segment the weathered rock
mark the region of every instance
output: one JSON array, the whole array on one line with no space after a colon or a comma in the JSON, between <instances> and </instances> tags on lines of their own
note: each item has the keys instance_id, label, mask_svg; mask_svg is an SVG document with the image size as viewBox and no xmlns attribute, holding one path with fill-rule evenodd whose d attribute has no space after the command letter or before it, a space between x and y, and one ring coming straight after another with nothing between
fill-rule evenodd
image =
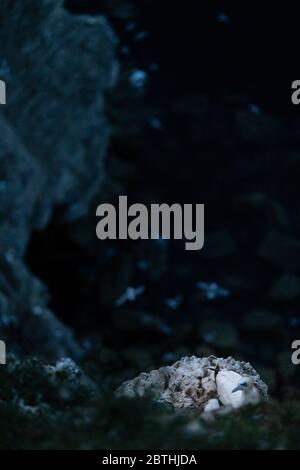
<instances>
[{"instance_id":1,"label":"weathered rock","mask_svg":"<svg viewBox=\"0 0 300 470\"><path fill-rule=\"evenodd\" d=\"M0 324L11 328L17 322L21 338L27 314L35 307L44 307L47 302L47 291L28 271L22 260L32 232L46 227L56 206L65 207L65 220L75 219L86 215L93 197L99 189L104 177L104 161L109 135L109 130L104 111L104 92L114 84L117 69L114 53L115 38L104 17L75 16L63 9L63 0L29 0L25 2L14 2L2 0L0 6L0 62L6 66L0 69L1 78L7 82L7 103L0 108L0 292ZM69 331L62 324L51 320L44 324L39 353L50 354L44 330L49 328L48 336L60 332L60 344L56 349L51 347L54 357L70 353ZM38 338L40 329L34 332ZM52 324L56 331L51 330Z\"/></svg>"},{"instance_id":2,"label":"weathered rock","mask_svg":"<svg viewBox=\"0 0 300 470\"><path fill-rule=\"evenodd\" d=\"M216 378L219 372L224 370L231 371L243 377L252 377L259 394L264 399L267 395L267 387L256 372L249 363L241 362L237 361L230 357L225 359L212 356L205 358L199 358L192 356L183 358L179 361L170 366L166 366L148 373L142 373L137 377L122 384L116 391L117 396L131 398L148 396L149 395L160 401L171 404L174 408L185 409L200 409L202 412L211 399L219 399L217 387Z\"/></svg>"},{"instance_id":3,"label":"weathered rock","mask_svg":"<svg viewBox=\"0 0 300 470\"><path fill-rule=\"evenodd\" d=\"M60 397L65 401L70 401L80 390L88 392L94 392L97 388L95 384L75 363L71 358L62 358L53 365L46 365L45 370L51 383L59 390Z\"/></svg>"},{"instance_id":4,"label":"weathered rock","mask_svg":"<svg viewBox=\"0 0 300 470\"><path fill-rule=\"evenodd\" d=\"M63 9L61 0L30 0L26 2L15 2L12 7L11 1L5 0L1 3L0 15L1 35L0 57L8 63L10 71L8 82L9 94L6 106L1 106L1 111L17 135L9 138L7 127L2 127L2 140L9 140L10 148L4 149L3 163L7 169L5 197L22 198L24 208L23 223L31 224L28 228L15 234L19 242L34 228L42 228L49 219L55 205L64 204L73 217L85 214L91 199L98 189L104 176L103 164L108 138L108 127L104 115L103 92L114 83L115 65L113 50L114 38L104 18L96 18L73 16ZM21 143L12 163L7 158L15 139ZM22 150L22 143L28 153L24 163L24 155L18 155ZM32 197L24 202L24 189ZM13 30L14 40L8 40ZM22 186L16 181L22 177ZM8 172L11 167L14 171L13 175ZM26 245L26 238L20 248Z\"/></svg>"}]
</instances>

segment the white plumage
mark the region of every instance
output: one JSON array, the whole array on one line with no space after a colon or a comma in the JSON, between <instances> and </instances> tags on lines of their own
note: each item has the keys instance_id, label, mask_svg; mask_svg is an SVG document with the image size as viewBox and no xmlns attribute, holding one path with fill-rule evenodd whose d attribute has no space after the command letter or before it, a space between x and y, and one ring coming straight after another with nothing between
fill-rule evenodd
<instances>
[{"instance_id":1,"label":"white plumage","mask_svg":"<svg viewBox=\"0 0 300 470\"><path fill-rule=\"evenodd\" d=\"M216 379L216 383L218 395L219 399L224 406L229 406L235 409L248 404L257 404L260 400L260 396L257 388L254 383L253 379L250 377L244 377L237 373L233 371L227 370L222 370L218 372Z\"/></svg>"},{"instance_id":2,"label":"white plumage","mask_svg":"<svg viewBox=\"0 0 300 470\"><path fill-rule=\"evenodd\" d=\"M217 390L219 399L224 406L230 406L234 408L238 408L242 400L242 392L238 391L233 394L232 392L237 385L240 381L242 377L241 375L233 371L227 370L222 370L217 373L216 380Z\"/></svg>"},{"instance_id":3,"label":"white plumage","mask_svg":"<svg viewBox=\"0 0 300 470\"><path fill-rule=\"evenodd\" d=\"M204 408L204 412L207 413L214 412L220 409L220 405L218 399L210 399Z\"/></svg>"}]
</instances>

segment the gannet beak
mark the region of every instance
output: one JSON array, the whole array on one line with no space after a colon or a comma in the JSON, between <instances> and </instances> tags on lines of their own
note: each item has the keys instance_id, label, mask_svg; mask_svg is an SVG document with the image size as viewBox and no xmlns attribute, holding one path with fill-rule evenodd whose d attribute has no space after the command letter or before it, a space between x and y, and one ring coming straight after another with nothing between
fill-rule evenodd
<instances>
[{"instance_id":1,"label":"gannet beak","mask_svg":"<svg viewBox=\"0 0 300 470\"><path fill-rule=\"evenodd\" d=\"M237 385L232 391L232 393L236 393L235 392L244 390L244 386L240 384L241 385Z\"/></svg>"}]
</instances>

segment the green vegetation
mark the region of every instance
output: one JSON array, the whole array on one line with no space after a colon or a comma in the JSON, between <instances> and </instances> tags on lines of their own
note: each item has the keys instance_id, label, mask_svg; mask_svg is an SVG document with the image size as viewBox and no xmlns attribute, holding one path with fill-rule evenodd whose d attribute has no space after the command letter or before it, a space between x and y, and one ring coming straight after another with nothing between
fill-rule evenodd
<instances>
[{"instance_id":1,"label":"green vegetation","mask_svg":"<svg viewBox=\"0 0 300 470\"><path fill-rule=\"evenodd\" d=\"M0 449L169 449L300 449L298 434L300 423L300 402L295 400L282 403L269 402L221 417L211 422L205 422L196 415L188 414L182 415L176 414L166 406L146 400L135 400L123 401L114 398L107 381L102 380L102 389L93 386L92 382L70 364L62 368L45 366L35 359L20 360L10 357L7 366L0 366L0 414L1 432Z\"/></svg>"}]
</instances>

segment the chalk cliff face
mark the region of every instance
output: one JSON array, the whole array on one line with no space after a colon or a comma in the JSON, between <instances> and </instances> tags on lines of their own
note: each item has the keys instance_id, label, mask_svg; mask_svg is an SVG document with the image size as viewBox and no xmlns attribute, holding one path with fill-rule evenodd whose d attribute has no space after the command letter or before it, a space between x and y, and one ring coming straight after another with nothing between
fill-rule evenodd
<instances>
[{"instance_id":1,"label":"chalk cliff face","mask_svg":"<svg viewBox=\"0 0 300 470\"><path fill-rule=\"evenodd\" d=\"M2 0L0 6L0 78L7 84L7 104L0 106L0 317L1 338L14 338L12 332L18 332L18 344L21 348L26 325L36 328L36 337L33 341L31 353L37 352L56 357L71 351L77 350L70 333L46 308L47 298L45 287L29 273L22 259L32 232L44 228L50 220L56 206L65 207L65 217L73 220L83 216L88 212L91 200L100 187L104 177L104 163L109 135L109 126L105 118L104 92L114 85L117 73L117 64L114 53L115 38L104 17L75 16L63 9L63 0ZM39 331L44 331L44 338L38 338Z\"/></svg>"}]
</instances>

